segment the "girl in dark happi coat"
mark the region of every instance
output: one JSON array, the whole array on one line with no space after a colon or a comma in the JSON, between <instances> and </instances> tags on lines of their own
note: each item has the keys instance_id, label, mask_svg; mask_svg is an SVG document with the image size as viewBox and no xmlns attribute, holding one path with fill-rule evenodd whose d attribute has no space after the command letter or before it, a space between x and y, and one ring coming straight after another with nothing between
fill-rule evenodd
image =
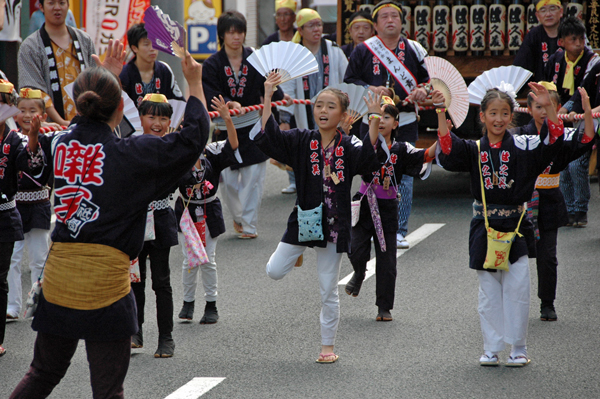
<instances>
[{"instance_id":1,"label":"girl in dark happi coat","mask_svg":"<svg viewBox=\"0 0 600 399\"><path fill-rule=\"evenodd\" d=\"M567 167L571 162L590 150L594 143L595 132L591 106L589 98L584 88L578 88L585 115L584 131L583 135L578 129L565 128L564 141L562 149L537 179L533 196L529 204L529 208L536 230L536 258L538 282L538 296L541 302L540 317L542 321L556 321L557 317L554 302L556 296L558 259L557 258L557 229L568 224L568 214L564 198L559 185L561 171ZM527 99L529 111L533 118L528 125L510 130L511 133L521 135L535 135L540 133L546 117L546 111L530 94ZM553 83L547 82L538 82L548 89L555 108L560 108L560 98Z\"/></svg>"},{"instance_id":2,"label":"girl in dark happi coat","mask_svg":"<svg viewBox=\"0 0 600 399\"><path fill-rule=\"evenodd\" d=\"M22 291L21 268L25 244L27 244L29 265L31 273L31 284L35 283L41 274L48 251L50 234L51 220L50 187L52 183L52 175L49 169L45 169L43 174L37 175L22 171L19 174L18 191L15 197L17 204L17 208L23 224L24 240L15 242L15 245L11 260L11 267L8 275L9 289L8 306L6 316L8 320L18 319L22 309ZM21 112L15 117L20 128L19 133L26 144L28 139L27 135L31 127L32 121L36 115L42 120L46 119L45 105L41 91L25 88L20 90L20 97L17 101L17 106ZM28 286L25 291L30 291Z\"/></svg>"},{"instance_id":3,"label":"girl in dark happi coat","mask_svg":"<svg viewBox=\"0 0 600 399\"><path fill-rule=\"evenodd\" d=\"M246 18L238 11L226 11L218 18L217 29L221 50L210 57L203 63L203 85L207 103L215 97L222 95L229 108L241 111L242 107L260 104L264 90L263 86L265 79L247 60L254 49L243 46L246 33ZM222 172L222 199L232 215L234 224L234 230L239 234L238 238L251 239L257 237L258 214L260 207L266 172L266 162L268 158L248 137L253 125L260 119L259 111L253 111L233 118L239 140L239 149L243 162L232 166ZM219 132L227 129L222 117L213 121ZM283 89L274 93L274 100L283 100ZM217 140L222 139L217 135Z\"/></svg>"},{"instance_id":4,"label":"girl in dark happi coat","mask_svg":"<svg viewBox=\"0 0 600 399\"><path fill-rule=\"evenodd\" d=\"M177 232L177 226L174 209L169 205L177 185L173 185L169 190L153 200L148 207L148 212L152 213L152 220L154 231L154 237L145 237L144 245L139 255L140 282L130 283L136 299L139 330L132 338L132 348L143 348L143 332L142 328L145 318L145 285L147 273L146 261L149 257L152 282L152 288L156 296L156 311L159 334L158 347L154 355L157 358L173 357L175 345L172 335L173 325L173 303L172 288L170 282L170 269L169 265L170 247L178 245ZM156 93L145 95L138 108L141 120L144 135L163 137L168 131L173 110L165 95Z\"/></svg>"},{"instance_id":5,"label":"girl in dark happi coat","mask_svg":"<svg viewBox=\"0 0 600 399\"><path fill-rule=\"evenodd\" d=\"M398 205L398 185L403 174L424 178L429 175L431 162L435 157L436 142L428 149L417 150L411 144L395 140L393 136L398 126L397 117L399 113L391 98L383 97L384 103L379 112L368 116L372 119L370 129L377 129L385 140L385 146L377 150L382 163L377 171L363 175L360 189L353 200L360 200L360 217L357 223L352 229L352 243L349 257L354 269L354 274L344 289L348 295L358 296L365 275L367 263L370 259L371 239L374 239L376 256L376 304L378 308L377 321L392 321L392 316L390 311L393 307L395 294L396 268L396 233L398 221L397 209ZM437 91L432 94L434 102L439 101Z\"/></svg>"},{"instance_id":6,"label":"girl in dark happi coat","mask_svg":"<svg viewBox=\"0 0 600 399\"><path fill-rule=\"evenodd\" d=\"M350 193L353 175L369 173L381 167L375 156L374 149L378 133L374 128L363 142L353 136L344 135L337 127L344 116L349 103L348 96L336 89L326 88L318 94L313 110L318 126L316 130L294 129L281 132L271 113L269 107L274 87L280 82L280 75L272 73L265 83L265 108L262 118L262 126L257 124L251 133L251 137L263 152L276 160L292 167L297 179L297 203L289 218L286 232L266 266L267 274L274 279L281 279L294 268L295 263L307 247L313 247L317 253L317 264L322 304L320 320L321 324L322 348L317 362L332 363L339 358L333 351L340 313L339 309L338 282L342 253L349 251L351 226ZM380 96L368 104L372 112L380 112ZM307 219L299 216L301 209L314 217L312 227L308 226Z\"/></svg>"},{"instance_id":7,"label":"girl in dark happi coat","mask_svg":"<svg viewBox=\"0 0 600 399\"><path fill-rule=\"evenodd\" d=\"M538 136L514 136L507 132L512 120L513 98L498 89L490 89L481 101L480 119L484 126L484 135L479 142L461 139L448 131L442 114L438 113L439 135L437 154L439 163L445 170L471 173L471 191L474 198L474 216L471 222L469 242L470 268L477 270L479 281L479 312L484 344L484 353L480 359L480 365L495 366L499 364L498 353L504 349L507 343L513 346L506 366L523 366L529 363L526 346L530 296L530 288L527 244L524 237L517 235L510 249L509 260L509 271L483 269L487 248L487 234L484 220L481 188L483 179L489 224L491 228L501 232L513 232L519 224L520 218L525 209L524 205L531 197L537 177L550 163L561 148L563 135L563 123L559 121L546 89L537 83L530 83L534 99L545 108L548 116ZM526 223L521 223L520 233L525 232Z\"/></svg>"},{"instance_id":8,"label":"girl in dark happi coat","mask_svg":"<svg viewBox=\"0 0 600 399\"><path fill-rule=\"evenodd\" d=\"M192 321L195 305L196 288L198 283L198 270L201 269L201 278L205 293L204 297L206 301L204 314L199 324L213 324L217 322L219 317L216 305L217 295L217 280L216 248L218 236L225 232L225 227L221 203L217 195L220 174L225 168L243 162L238 150L237 134L228 110L228 106L222 97L212 99L212 107L218 111L226 123L228 136L227 140L210 143L186 179L180 183L179 189L181 196L176 203L175 209L179 224L185 206L189 206L189 213L195 224L205 218L205 248L209 262L198 267L190 269L186 249L182 246L184 258L183 263L183 275L184 297L183 306L179 314L179 319ZM180 232L180 242L184 242L184 235Z\"/></svg>"},{"instance_id":9,"label":"girl in dark happi coat","mask_svg":"<svg viewBox=\"0 0 600 399\"><path fill-rule=\"evenodd\" d=\"M5 354L6 350L3 346L5 334L5 328L9 287L7 280L15 241L20 241L24 239L22 221L16 206L15 196L18 189L18 172L17 159L25 150L22 138L17 132L10 129L4 120L0 120L0 357ZM0 79L0 104L5 104L11 106L15 105L17 97L13 84L4 79Z\"/></svg>"}]
</instances>

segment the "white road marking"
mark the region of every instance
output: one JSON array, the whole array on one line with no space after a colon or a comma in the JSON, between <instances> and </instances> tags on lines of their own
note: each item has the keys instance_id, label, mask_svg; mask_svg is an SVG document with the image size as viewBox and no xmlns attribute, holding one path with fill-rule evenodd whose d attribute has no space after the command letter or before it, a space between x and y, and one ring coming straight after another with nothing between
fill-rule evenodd
<instances>
[{"instance_id":1,"label":"white road marking","mask_svg":"<svg viewBox=\"0 0 600 399\"><path fill-rule=\"evenodd\" d=\"M196 399L198 398L223 381L226 378L212 378L196 377L180 388L165 398L166 399Z\"/></svg>"},{"instance_id":2,"label":"white road marking","mask_svg":"<svg viewBox=\"0 0 600 399\"><path fill-rule=\"evenodd\" d=\"M397 259L401 256L406 252L445 225L445 223L429 223L425 224L415 231L407 236L406 239L409 242L410 248L406 249L397 249ZM375 273L375 269L376 259L372 258L367 264L367 270L365 274L365 280L374 275ZM339 281L338 285L346 285L353 275L353 272Z\"/></svg>"}]
</instances>

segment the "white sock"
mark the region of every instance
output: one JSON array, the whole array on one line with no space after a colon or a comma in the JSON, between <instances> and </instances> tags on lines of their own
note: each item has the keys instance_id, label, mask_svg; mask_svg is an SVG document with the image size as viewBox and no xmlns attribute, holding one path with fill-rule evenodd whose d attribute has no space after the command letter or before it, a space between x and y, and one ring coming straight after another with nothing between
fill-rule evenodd
<instances>
[{"instance_id":1,"label":"white sock","mask_svg":"<svg viewBox=\"0 0 600 399\"><path fill-rule=\"evenodd\" d=\"M512 348L510 356L514 358L518 356L523 356L527 357L527 349L526 345L520 346L513 345Z\"/></svg>"},{"instance_id":2,"label":"white sock","mask_svg":"<svg viewBox=\"0 0 600 399\"><path fill-rule=\"evenodd\" d=\"M497 355L497 352L493 352L485 350L484 353L488 358L492 358L493 356Z\"/></svg>"}]
</instances>

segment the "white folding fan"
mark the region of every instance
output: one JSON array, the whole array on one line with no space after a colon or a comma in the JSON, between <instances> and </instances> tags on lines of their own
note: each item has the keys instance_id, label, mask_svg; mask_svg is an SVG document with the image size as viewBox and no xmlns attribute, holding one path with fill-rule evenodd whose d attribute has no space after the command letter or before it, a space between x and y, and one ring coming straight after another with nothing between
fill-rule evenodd
<instances>
[{"instance_id":1,"label":"white folding fan","mask_svg":"<svg viewBox=\"0 0 600 399\"><path fill-rule=\"evenodd\" d=\"M349 98L349 104L347 112L351 118L351 126L358 120L362 119L369 109L363 98L368 96L369 90L361 86L353 84L342 83L328 85L328 87L336 88L347 94ZM313 104L316 100L316 96L311 100Z\"/></svg>"},{"instance_id":2,"label":"white folding fan","mask_svg":"<svg viewBox=\"0 0 600 399\"><path fill-rule=\"evenodd\" d=\"M179 125L180 126L183 119L186 106L186 102L180 100L170 99L168 100L172 107L173 111L171 118L171 122L167 133L171 133L179 129Z\"/></svg>"},{"instance_id":3,"label":"white folding fan","mask_svg":"<svg viewBox=\"0 0 600 399\"><path fill-rule=\"evenodd\" d=\"M533 73L523 68L515 66L502 66L486 71L476 78L468 87L469 97L469 102L475 104L481 104L481 101L488 90L507 84L512 85L515 93L517 93L525 83L529 80Z\"/></svg>"},{"instance_id":4,"label":"white folding fan","mask_svg":"<svg viewBox=\"0 0 600 399\"><path fill-rule=\"evenodd\" d=\"M282 78L281 83L300 77L318 72L319 66L317 61L311 51L305 47L296 43L290 42L274 42L255 51L247 58L248 62L260 73L265 77L273 71L280 73Z\"/></svg>"},{"instance_id":5,"label":"white folding fan","mask_svg":"<svg viewBox=\"0 0 600 399\"><path fill-rule=\"evenodd\" d=\"M461 126L467 116L469 108L469 94L464 79L458 70L448 61L439 57L432 56L423 58L429 74L431 83L434 89L439 90L444 94L446 107L455 127Z\"/></svg>"}]
</instances>

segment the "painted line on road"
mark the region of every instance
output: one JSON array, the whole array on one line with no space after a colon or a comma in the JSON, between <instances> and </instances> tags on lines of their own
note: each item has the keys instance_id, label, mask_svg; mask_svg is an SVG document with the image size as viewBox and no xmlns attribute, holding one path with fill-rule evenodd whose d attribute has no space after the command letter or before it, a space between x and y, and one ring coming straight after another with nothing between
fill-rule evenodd
<instances>
[{"instance_id":1,"label":"painted line on road","mask_svg":"<svg viewBox=\"0 0 600 399\"><path fill-rule=\"evenodd\" d=\"M407 249L397 249L397 258L398 258L422 241L445 225L445 223L428 223L423 225L418 229L412 233L407 236L406 239L409 243L410 247ZM367 270L365 274L365 280L374 275L375 271L376 258L372 258L367 264ZM347 284L352 277L353 273L351 273L339 281L338 285L343 285Z\"/></svg>"},{"instance_id":2,"label":"painted line on road","mask_svg":"<svg viewBox=\"0 0 600 399\"><path fill-rule=\"evenodd\" d=\"M225 378L196 377L180 388L165 398L166 399L197 399L223 381Z\"/></svg>"}]
</instances>

